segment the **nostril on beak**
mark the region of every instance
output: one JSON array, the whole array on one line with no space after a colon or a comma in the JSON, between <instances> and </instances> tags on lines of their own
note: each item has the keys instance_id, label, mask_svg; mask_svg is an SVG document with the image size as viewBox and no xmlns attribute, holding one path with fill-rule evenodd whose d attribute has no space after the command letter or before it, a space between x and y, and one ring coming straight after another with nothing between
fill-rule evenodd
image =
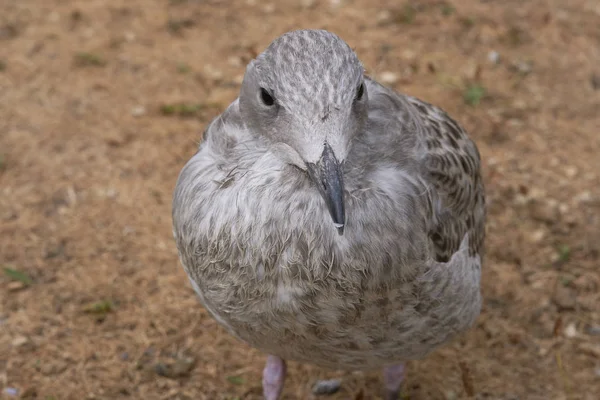
<instances>
[{"instance_id":1,"label":"nostril on beak","mask_svg":"<svg viewBox=\"0 0 600 400\"><path fill-rule=\"evenodd\" d=\"M325 191L327 190L327 181L324 179L321 180L322 189Z\"/></svg>"}]
</instances>

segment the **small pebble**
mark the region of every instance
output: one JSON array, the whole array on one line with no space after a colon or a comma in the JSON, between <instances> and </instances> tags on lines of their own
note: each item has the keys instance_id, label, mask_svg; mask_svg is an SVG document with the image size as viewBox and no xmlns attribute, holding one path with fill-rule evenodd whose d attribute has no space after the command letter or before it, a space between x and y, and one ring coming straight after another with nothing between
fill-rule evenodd
<instances>
[{"instance_id":1,"label":"small pebble","mask_svg":"<svg viewBox=\"0 0 600 400\"><path fill-rule=\"evenodd\" d=\"M543 201L536 200L529 203L529 212L532 218L537 221L544 222L550 224L557 222L559 216L559 212L558 203L549 200Z\"/></svg>"},{"instance_id":2,"label":"small pebble","mask_svg":"<svg viewBox=\"0 0 600 400\"><path fill-rule=\"evenodd\" d=\"M567 214L569 211L570 210L568 204L562 203L561 202L558 206L558 210L559 210L561 214Z\"/></svg>"},{"instance_id":3,"label":"small pebble","mask_svg":"<svg viewBox=\"0 0 600 400\"><path fill-rule=\"evenodd\" d=\"M523 61L518 61L512 64L512 68L518 72L519 73L524 75L528 74L532 71L532 67L530 63Z\"/></svg>"},{"instance_id":4,"label":"small pebble","mask_svg":"<svg viewBox=\"0 0 600 400\"><path fill-rule=\"evenodd\" d=\"M512 105L513 105L514 108L518 110L523 110L527 109L528 106L526 101L522 99L515 99Z\"/></svg>"},{"instance_id":5,"label":"small pebble","mask_svg":"<svg viewBox=\"0 0 600 400\"><path fill-rule=\"evenodd\" d=\"M593 197L590 191L584 191L575 196L575 198L574 198L577 203L586 204L592 203L593 199Z\"/></svg>"},{"instance_id":6,"label":"small pebble","mask_svg":"<svg viewBox=\"0 0 600 400\"><path fill-rule=\"evenodd\" d=\"M131 112L132 116L137 117L143 116L146 112L146 108L145 107L140 105L133 108Z\"/></svg>"},{"instance_id":7,"label":"small pebble","mask_svg":"<svg viewBox=\"0 0 600 400\"><path fill-rule=\"evenodd\" d=\"M379 78L382 83L389 84L393 84L397 82L399 78L398 77L395 73L388 71L385 72L382 72L379 77Z\"/></svg>"},{"instance_id":8,"label":"small pebble","mask_svg":"<svg viewBox=\"0 0 600 400\"><path fill-rule=\"evenodd\" d=\"M173 379L181 377L188 376L191 371L195 365L195 360L192 358L182 358L175 360L175 362L167 364L162 362L157 363L154 367L155 373L158 375Z\"/></svg>"},{"instance_id":9,"label":"small pebble","mask_svg":"<svg viewBox=\"0 0 600 400\"><path fill-rule=\"evenodd\" d=\"M263 7L263 11L268 14L273 13L275 10L275 4L271 3L269 4L268 4Z\"/></svg>"},{"instance_id":10,"label":"small pebble","mask_svg":"<svg viewBox=\"0 0 600 400\"><path fill-rule=\"evenodd\" d=\"M528 197L535 200L537 199L541 199L547 197L545 191L536 187L531 188L531 186L528 191Z\"/></svg>"},{"instance_id":11,"label":"small pebble","mask_svg":"<svg viewBox=\"0 0 600 400\"><path fill-rule=\"evenodd\" d=\"M331 380L325 380L319 381L314 385L312 390L313 394L318 395L330 395L336 393L340 389L341 385L341 380L337 379Z\"/></svg>"},{"instance_id":12,"label":"small pebble","mask_svg":"<svg viewBox=\"0 0 600 400\"><path fill-rule=\"evenodd\" d=\"M123 228L122 233L125 236L132 234L134 234L136 231L137 230L133 227L129 225L127 225Z\"/></svg>"},{"instance_id":13,"label":"small pebble","mask_svg":"<svg viewBox=\"0 0 600 400\"><path fill-rule=\"evenodd\" d=\"M208 64L204 66L204 72L208 78L215 80L221 80L223 77L223 73L222 71L217 69L211 65L209 64Z\"/></svg>"},{"instance_id":14,"label":"small pebble","mask_svg":"<svg viewBox=\"0 0 600 400\"><path fill-rule=\"evenodd\" d=\"M567 338L574 338L576 335L577 337L577 331L576 327L574 323L571 323L565 328L564 333Z\"/></svg>"},{"instance_id":15,"label":"small pebble","mask_svg":"<svg viewBox=\"0 0 600 400\"><path fill-rule=\"evenodd\" d=\"M417 55L416 52L410 49L406 49L401 52L401 56L404 60L411 61L415 60Z\"/></svg>"},{"instance_id":16,"label":"small pebble","mask_svg":"<svg viewBox=\"0 0 600 400\"><path fill-rule=\"evenodd\" d=\"M228 64L234 67L239 67L243 65L243 63L242 59L238 56L230 56L228 59Z\"/></svg>"},{"instance_id":17,"label":"small pebble","mask_svg":"<svg viewBox=\"0 0 600 400\"><path fill-rule=\"evenodd\" d=\"M105 192L105 196L109 198L114 198L116 197L118 192L113 188L107 188Z\"/></svg>"},{"instance_id":18,"label":"small pebble","mask_svg":"<svg viewBox=\"0 0 600 400\"><path fill-rule=\"evenodd\" d=\"M134 41L136 37L135 33L128 31L129 32L125 32L124 37L127 42L132 42Z\"/></svg>"},{"instance_id":19,"label":"small pebble","mask_svg":"<svg viewBox=\"0 0 600 400\"><path fill-rule=\"evenodd\" d=\"M480 65L474 62L469 62L463 69L464 71L464 75L469 81L473 81L477 79L477 77L480 73Z\"/></svg>"},{"instance_id":20,"label":"small pebble","mask_svg":"<svg viewBox=\"0 0 600 400\"><path fill-rule=\"evenodd\" d=\"M22 282L18 281L12 281L14 282L10 282L7 286L9 291L18 291L23 289L27 286Z\"/></svg>"},{"instance_id":21,"label":"small pebble","mask_svg":"<svg viewBox=\"0 0 600 400\"><path fill-rule=\"evenodd\" d=\"M515 128L523 127L524 123L521 119L517 118L511 118L507 120L507 126Z\"/></svg>"},{"instance_id":22,"label":"small pebble","mask_svg":"<svg viewBox=\"0 0 600 400\"><path fill-rule=\"evenodd\" d=\"M377 14L376 19L378 25L386 25L392 22L392 15L390 11L388 10L382 10Z\"/></svg>"},{"instance_id":23,"label":"small pebble","mask_svg":"<svg viewBox=\"0 0 600 400\"><path fill-rule=\"evenodd\" d=\"M545 230L541 229L539 229L530 234L530 241L533 243L539 243L545 238L546 234Z\"/></svg>"},{"instance_id":24,"label":"small pebble","mask_svg":"<svg viewBox=\"0 0 600 400\"><path fill-rule=\"evenodd\" d=\"M500 55L498 52L494 51L490 51L488 54L488 59L491 63L496 64L498 64L500 60Z\"/></svg>"},{"instance_id":25,"label":"small pebble","mask_svg":"<svg viewBox=\"0 0 600 400\"><path fill-rule=\"evenodd\" d=\"M573 166L568 166L564 168L565 175L569 178L573 178L577 175L578 171L577 167Z\"/></svg>"},{"instance_id":26,"label":"small pebble","mask_svg":"<svg viewBox=\"0 0 600 400\"><path fill-rule=\"evenodd\" d=\"M18 336L12 340L11 344L15 347L19 347L24 345L28 343L28 338L24 336Z\"/></svg>"}]
</instances>

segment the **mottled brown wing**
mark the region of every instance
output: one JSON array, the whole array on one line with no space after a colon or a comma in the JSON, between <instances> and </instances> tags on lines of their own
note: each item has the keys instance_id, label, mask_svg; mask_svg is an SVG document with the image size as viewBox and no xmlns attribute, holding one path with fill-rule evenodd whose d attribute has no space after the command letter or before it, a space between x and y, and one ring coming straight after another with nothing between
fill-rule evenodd
<instances>
[{"instance_id":1,"label":"mottled brown wing","mask_svg":"<svg viewBox=\"0 0 600 400\"><path fill-rule=\"evenodd\" d=\"M408 98L409 103L416 109L416 116L422 123L418 128L419 143L420 147L419 152L422 156L423 175L432 189L430 193L432 216L429 235L434 247L437 261L446 262L458 249L465 234L469 232L469 253L482 255L485 232L485 220L486 214L484 189L480 171L480 156L477 148L457 122L442 110L434 106L414 98Z\"/></svg>"}]
</instances>

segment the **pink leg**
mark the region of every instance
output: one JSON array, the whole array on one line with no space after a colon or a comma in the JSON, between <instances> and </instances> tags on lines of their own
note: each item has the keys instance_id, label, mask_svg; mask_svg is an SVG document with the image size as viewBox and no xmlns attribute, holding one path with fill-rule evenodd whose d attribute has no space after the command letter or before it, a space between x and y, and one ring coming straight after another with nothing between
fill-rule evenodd
<instances>
[{"instance_id":1,"label":"pink leg","mask_svg":"<svg viewBox=\"0 0 600 400\"><path fill-rule=\"evenodd\" d=\"M400 392L400 388L405 376L405 368L404 364L398 364L385 367L383 372L384 374L384 381L386 393L384 399L387 400L397 400L399 396Z\"/></svg>"},{"instance_id":2,"label":"pink leg","mask_svg":"<svg viewBox=\"0 0 600 400\"><path fill-rule=\"evenodd\" d=\"M276 356L269 355L267 358L266 365L263 371L263 394L265 400L278 400L283 389L286 372L286 364L284 360Z\"/></svg>"}]
</instances>

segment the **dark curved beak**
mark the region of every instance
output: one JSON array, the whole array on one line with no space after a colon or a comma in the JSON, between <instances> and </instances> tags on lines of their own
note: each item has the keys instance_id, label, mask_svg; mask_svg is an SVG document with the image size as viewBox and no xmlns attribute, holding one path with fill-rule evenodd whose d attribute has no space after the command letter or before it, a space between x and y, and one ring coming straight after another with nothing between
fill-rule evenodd
<instances>
[{"instance_id":1,"label":"dark curved beak","mask_svg":"<svg viewBox=\"0 0 600 400\"><path fill-rule=\"evenodd\" d=\"M328 209L339 234L343 234L345 222L344 191L342 167L336 158L329 144L325 143L323 152L320 159L317 163L307 163L308 174L315 184L326 202Z\"/></svg>"}]
</instances>

